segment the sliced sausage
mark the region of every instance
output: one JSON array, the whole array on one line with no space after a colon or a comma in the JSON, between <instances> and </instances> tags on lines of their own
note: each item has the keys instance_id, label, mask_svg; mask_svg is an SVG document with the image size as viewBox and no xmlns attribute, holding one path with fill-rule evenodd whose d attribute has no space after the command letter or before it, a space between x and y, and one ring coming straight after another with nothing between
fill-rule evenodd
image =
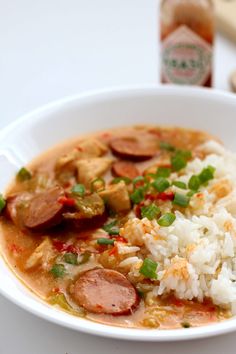
<instances>
[{"instance_id":1,"label":"sliced sausage","mask_svg":"<svg viewBox=\"0 0 236 354\"><path fill-rule=\"evenodd\" d=\"M139 299L135 288L124 275L116 271L108 269L93 269L84 273L75 283L71 291L74 299L77 303L88 311L94 313L99 313L115 315L123 315L130 314L134 308L138 305Z\"/></svg>"},{"instance_id":2,"label":"sliced sausage","mask_svg":"<svg viewBox=\"0 0 236 354\"><path fill-rule=\"evenodd\" d=\"M126 161L116 161L112 166L112 172L115 176L120 177L127 177L131 179L133 179L138 176L140 175L139 171L135 165L134 163Z\"/></svg>"},{"instance_id":3,"label":"sliced sausage","mask_svg":"<svg viewBox=\"0 0 236 354\"><path fill-rule=\"evenodd\" d=\"M139 141L137 139L130 137L132 138L117 138L111 141L110 143L110 147L114 155L118 156L124 159L127 159L137 161L141 161L149 159L153 157L156 153L156 148L153 146L145 144L143 144Z\"/></svg>"},{"instance_id":4,"label":"sliced sausage","mask_svg":"<svg viewBox=\"0 0 236 354\"><path fill-rule=\"evenodd\" d=\"M64 192L62 188L58 186L49 189L44 192L37 194L29 201L29 205L25 210L23 216L23 222L26 227L31 229L35 231L43 230L56 225L60 223L62 219L63 208L64 208L62 204L58 202L58 198L64 195Z\"/></svg>"}]
</instances>

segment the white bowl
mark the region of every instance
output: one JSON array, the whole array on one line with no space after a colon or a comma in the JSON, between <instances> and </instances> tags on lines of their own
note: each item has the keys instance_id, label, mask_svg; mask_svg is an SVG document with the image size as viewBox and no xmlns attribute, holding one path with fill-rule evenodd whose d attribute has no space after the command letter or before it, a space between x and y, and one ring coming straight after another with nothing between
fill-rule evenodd
<instances>
[{"instance_id":1,"label":"white bowl","mask_svg":"<svg viewBox=\"0 0 236 354\"><path fill-rule=\"evenodd\" d=\"M173 87L145 87L130 89L113 90L68 98L50 104L23 117L0 132L0 191L4 189L18 168L28 162L46 149L65 139L92 131L123 125L148 123L170 125L175 125L206 130L220 137L229 148L236 150L236 141L235 137L236 125L236 96L210 90L191 88ZM10 300L27 310L45 319L60 325L84 332L102 336L133 340L154 341L161 341L182 340L212 336L236 330L236 317L213 325L196 328L173 330L146 330L115 327L104 325L73 316L52 307L43 302L25 287L13 274L2 259L0 259L0 292Z\"/></svg>"}]
</instances>

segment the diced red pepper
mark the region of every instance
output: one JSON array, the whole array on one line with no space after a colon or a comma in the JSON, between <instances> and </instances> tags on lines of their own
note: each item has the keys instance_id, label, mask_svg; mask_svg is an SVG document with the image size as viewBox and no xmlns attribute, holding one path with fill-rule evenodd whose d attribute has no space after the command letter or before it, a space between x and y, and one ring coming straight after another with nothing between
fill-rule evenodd
<instances>
[{"instance_id":1,"label":"diced red pepper","mask_svg":"<svg viewBox=\"0 0 236 354\"><path fill-rule=\"evenodd\" d=\"M134 211L137 218L141 218L141 208L145 205L144 202L142 202L137 205L136 206Z\"/></svg>"},{"instance_id":2,"label":"diced red pepper","mask_svg":"<svg viewBox=\"0 0 236 354\"><path fill-rule=\"evenodd\" d=\"M159 193L156 197L156 199L158 199L164 201L169 201L167 200L171 201L174 200L174 193L172 192L161 192L163 193Z\"/></svg>"},{"instance_id":3,"label":"diced red pepper","mask_svg":"<svg viewBox=\"0 0 236 354\"><path fill-rule=\"evenodd\" d=\"M173 166L170 164L164 164L160 163L158 166L159 167L166 168L170 168Z\"/></svg>"},{"instance_id":4,"label":"diced red pepper","mask_svg":"<svg viewBox=\"0 0 236 354\"><path fill-rule=\"evenodd\" d=\"M168 201L168 200L172 201L174 198L174 193L172 192L160 192L162 193L154 194L147 194L145 197L146 200L150 200L153 201L157 200Z\"/></svg>"},{"instance_id":5,"label":"diced red pepper","mask_svg":"<svg viewBox=\"0 0 236 354\"><path fill-rule=\"evenodd\" d=\"M63 186L65 188L71 187L71 183L68 181L64 183Z\"/></svg>"},{"instance_id":6,"label":"diced red pepper","mask_svg":"<svg viewBox=\"0 0 236 354\"><path fill-rule=\"evenodd\" d=\"M124 237L120 236L119 236L115 238L115 241L120 242L127 243L127 241Z\"/></svg>"},{"instance_id":7,"label":"diced red pepper","mask_svg":"<svg viewBox=\"0 0 236 354\"><path fill-rule=\"evenodd\" d=\"M78 254L81 251L73 245L71 244L67 244L61 241L57 240L53 240L53 247L59 252L69 252Z\"/></svg>"},{"instance_id":8,"label":"diced red pepper","mask_svg":"<svg viewBox=\"0 0 236 354\"><path fill-rule=\"evenodd\" d=\"M75 199L62 196L63 197L59 197L58 200L59 203L65 206L74 206L76 204Z\"/></svg>"},{"instance_id":9,"label":"diced red pepper","mask_svg":"<svg viewBox=\"0 0 236 354\"><path fill-rule=\"evenodd\" d=\"M170 299L172 304L175 306L180 307L184 306L184 301L180 299L177 299L177 298L173 296L174 297L170 297L172 298Z\"/></svg>"},{"instance_id":10,"label":"diced red pepper","mask_svg":"<svg viewBox=\"0 0 236 354\"><path fill-rule=\"evenodd\" d=\"M117 253L117 247L115 246L109 251L108 255L109 253L109 256L114 255Z\"/></svg>"},{"instance_id":11,"label":"diced red pepper","mask_svg":"<svg viewBox=\"0 0 236 354\"><path fill-rule=\"evenodd\" d=\"M18 253L17 254L22 252L23 250L22 248L14 243L10 244L8 247L10 252L14 253Z\"/></svg>"},{"instance_id":12,"label":"diced red pepper","mask_svg":"<svg viewBox=\"0 0 236 354\"><path fill-rule=\"evenodd\" d=\"M150 194L146 194L145 199L148 200L155 201L157 197L157 195L156 194L152 194L148 193Z\"/></svg>"},{"instance_id":13,"label":"diced red pepper","mask_svg":"<svg viewBox=\"0 0 236 354\"><path fill-rule=\"evenodd\" d=\"M52 292L55 293L60 293L60 288L58 287L54 287L53 289L52 287Z\"/></svg>"}]
</instances>

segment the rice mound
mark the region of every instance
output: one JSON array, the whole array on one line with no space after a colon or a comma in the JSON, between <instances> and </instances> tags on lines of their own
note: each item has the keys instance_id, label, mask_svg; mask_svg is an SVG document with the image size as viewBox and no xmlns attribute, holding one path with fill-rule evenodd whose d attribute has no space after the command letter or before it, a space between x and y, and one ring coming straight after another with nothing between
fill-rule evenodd
<instances>
[{"instance_id":1,"label":"rice mound","mask_svg":"<svg viewBox=\"0 0 236 354\"><path fill-rule=\"evenodd\" d=\"M172 173L170 179L187 182L193 174L199 174L203 168L210 165L216 168L214 178L206 186L202 186L199 192L192 197L189 205L184 212L175 211L176 219L170 227L160 227L156 220L151 221L146 218L139 219L132 215L121 230L121 235L127 239L130 246L136 246L137 248L132 247L132 255L121 262L120 266L127 266L131 274L135 277L145 255L158 263L157 271L158 281L152 290L153 295L160 295L174 292L178 298L191 300L196 299L203 301L204 297L210 297L215 304L231 310L234 315L236 311L236 185L236 155L226 149L216 141L210 141L198 148L205 154L205 159L196 158L190 162L181 174ZM179 191L177 187L172 187ZM120 253L122 248L120 245Z\"/></svg>"}]
</instances>

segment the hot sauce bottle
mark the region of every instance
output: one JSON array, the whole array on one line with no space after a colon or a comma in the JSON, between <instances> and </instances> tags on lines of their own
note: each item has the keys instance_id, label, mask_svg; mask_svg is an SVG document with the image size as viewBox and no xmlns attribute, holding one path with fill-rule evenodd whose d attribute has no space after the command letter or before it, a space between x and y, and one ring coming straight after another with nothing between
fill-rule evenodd
<instances>
[{"instance_id":1,"label":"hot sauce bottle","mask_svg":"<svg viewBox=\"0 0 236 354\"><path fill-rule=\"evenodd\" d=\"M214 10L212 0L162 0L161 5L161 31L162 53L162 71L161 78L163 83L169 83L187 85L194 85L212 87L213 53L214 31Z\"/></svg>"}]
</instances>

